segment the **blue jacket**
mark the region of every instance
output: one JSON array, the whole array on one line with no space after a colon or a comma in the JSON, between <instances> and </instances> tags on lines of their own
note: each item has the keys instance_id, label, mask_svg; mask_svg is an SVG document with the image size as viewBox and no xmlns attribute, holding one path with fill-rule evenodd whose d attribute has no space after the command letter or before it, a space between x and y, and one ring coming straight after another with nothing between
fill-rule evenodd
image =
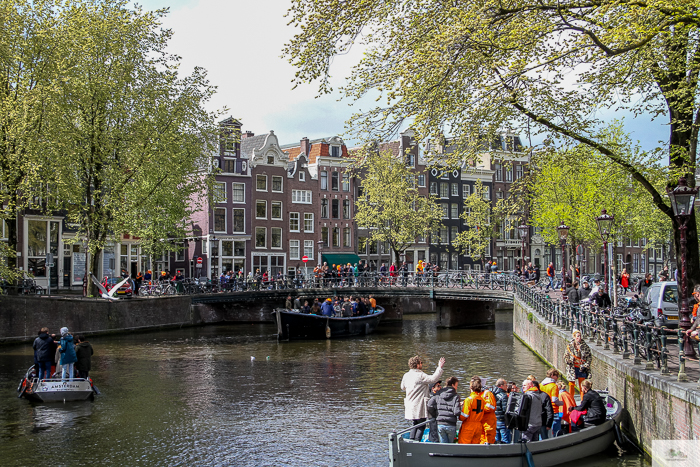
<instances>
[{"instance_id":1,"label":"blue jacket","mask_svg":"<svg viewBox=\"0 0 700 467\"><path fill-rule=\"evenodd\" d=\"M321 306L321 311L323 316L332 316L334 311L333 307L331 302L325 301L324 301Z\"/></svg>"},{"instance_id":2,"label":"blue jacket","mask_svg":"<svg viewBox=\"0 0 700 467\"><path fill-rule=\"evenodd\" d=\"M60 364L64 365L77 362L77 357L75 351L73 340L73 336L69 334L61 338L60 343L61 348L60 351L61 355L60 360Z\"/></svg>"}]
</instances>

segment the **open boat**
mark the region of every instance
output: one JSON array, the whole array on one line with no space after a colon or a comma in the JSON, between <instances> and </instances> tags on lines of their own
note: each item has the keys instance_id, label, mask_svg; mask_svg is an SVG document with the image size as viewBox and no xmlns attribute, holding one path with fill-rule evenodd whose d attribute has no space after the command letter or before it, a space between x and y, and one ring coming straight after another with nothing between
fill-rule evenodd
<instances>
[{"instance_id":1,"label":"open boat","mask_svg":"<svg viewBox=\"0 0 700 467\"><path fill-rule=\"evenodd\" d=\"M353 317L330 317L303 313L282 309L277 309L273 312L277 323L278 339L283 340L308 339L327 339L371 334L377 327L384 314L384 308L377 306L377 312L368 315Z\"/></svg>"},{"instance_id":2,"label":"open boat","mask_svg":"<svg viewBox=\"0 0 700 467\"><path fill-rule=\"evenodd\" d=\"M410 428L401 432L392 432L389 436L389 454L391 467L462 467L471 465L482 467L521 467L528 464L526 460L527 452L531 453L535 467L545 467L565 464L578 463L580 459L602 452L612 445L614 441L620 442L619 423L622 412L622 406L617 400L600 391L605 400L607 411L606 421L598 426L585 427L578 432L544 440L527 443L478 445L418 442L406 439L401 436L404 432L410 431Z\"/></svg>"},{"instance_id":3,"label":"open boat","mask_svg":"<svg viewBox=\"0 0 700 467\"><path fill-rule=\"evenodd\" d=\"M21 381L17 390L20 397L40 402L58 402L81 401L89 399L99 392L90 378L75 378L71 381L56 379L50 379L38 380L34 367L35 366L31 366Z\"/></svg>"}]
</instances>

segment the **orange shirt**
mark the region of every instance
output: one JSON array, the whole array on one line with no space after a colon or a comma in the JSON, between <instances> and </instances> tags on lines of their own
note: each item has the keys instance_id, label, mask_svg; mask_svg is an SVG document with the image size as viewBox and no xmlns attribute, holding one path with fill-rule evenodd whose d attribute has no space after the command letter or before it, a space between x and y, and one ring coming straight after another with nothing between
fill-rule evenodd
<instances>
[{"instance_id":1,"label":"orange shirt","mask_svg":"<svg viewBox=\"0 0 700 467\"><path fill-rule=\"evenodd\" d=\"M374 298L370 298L369 301L372 308L376 308L377 304L376 306L376 299Z\"/></svg>"},{"instance_id":2,"label":"orange shirt","mask_svg":"<svg viewBox=\"0 0 700 467\"><path fill-rule=\"evenodd\" d=\"M568 391L561 391L559 396L561 401L563 402L563 406L559 407L559 409L562 414L562 422L566 423L570 423L569 415L570 417L569 407L576 407L577 405L573 397Z\"/></svg>"}]
</instances>

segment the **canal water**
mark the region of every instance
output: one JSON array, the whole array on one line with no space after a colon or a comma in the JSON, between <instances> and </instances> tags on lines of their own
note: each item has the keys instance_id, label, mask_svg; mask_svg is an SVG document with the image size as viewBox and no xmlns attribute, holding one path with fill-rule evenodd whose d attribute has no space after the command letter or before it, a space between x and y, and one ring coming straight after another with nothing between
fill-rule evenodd
<instances>
[{"instance_id":1,"label":"canal water","mask_svg":"<svg viewBox=\"0 0 700 467\"><path fill-rule=\"evenodd\" d=\"M89 403L37 404L16 397L16 386L32 359L31 345L0 347L0 464L5 465L148 465L321 466L388 466L388 432L409 426L403 418L403 394L399 387L409 356L422 355L426 372L433 372L440 357L446 357L444 378L455 375L461 380L460 393L465 398L466 380L477 373L493 384L499 376L520 383L529 373L543 378L547 367L512 335L512 313L498 312L496 326L486 329L436 330L433 315L408 315L402 324L381 326L377 333L365 338L329 341L277 342L274 325L240 325L197 327L180 330L91 338L94 351L92 376L102 395ZM639 455L608 453L596 457L574 461L577 466L647 466Z\"/></svg>"}]
</instances>

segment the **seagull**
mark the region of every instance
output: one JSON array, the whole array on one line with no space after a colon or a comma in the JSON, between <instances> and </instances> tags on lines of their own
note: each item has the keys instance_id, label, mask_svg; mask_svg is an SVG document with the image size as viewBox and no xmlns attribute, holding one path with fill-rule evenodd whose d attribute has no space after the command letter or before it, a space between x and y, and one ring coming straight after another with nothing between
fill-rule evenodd
<instances>
[{"instance_id":1,"label":"seagull","mask_svg":"<svg viewBox=\"0 0 700 467\"><path fill-rule=\"evenodd\" d=\"M108 292L105 288L94 275L90 274L92 280L101 292L101 297L110 300L118 300L118 297L114 296L121 286L125 284L130 278L128 277L124 279L116 285Z\"/></svg>"}]
</instances>

